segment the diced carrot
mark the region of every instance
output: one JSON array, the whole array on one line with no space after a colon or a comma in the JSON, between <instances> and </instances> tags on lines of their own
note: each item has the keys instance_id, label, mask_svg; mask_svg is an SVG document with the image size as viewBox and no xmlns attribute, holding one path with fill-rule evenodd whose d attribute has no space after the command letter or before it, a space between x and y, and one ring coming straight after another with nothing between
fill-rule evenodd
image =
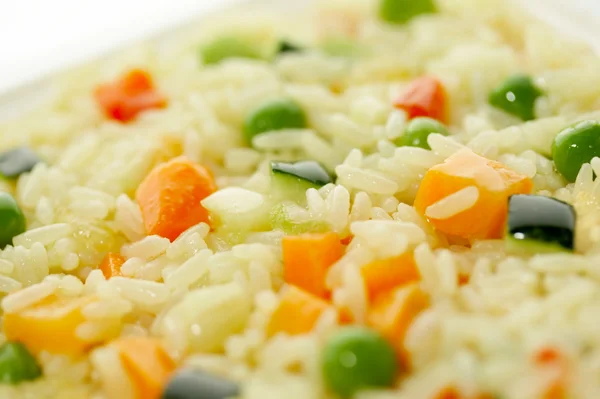
<instances>
[{"instance_id":1,"label":"diced carrot","mask_svg":"<svg viewBox=\"0 0 600 399\"><path fill-rule=\"evenodd\" d=\"M125 258L119 254L110 252L106 254L99 267L103 274L106 279L108 279L114 276L121 276L121 267L125 261Z\"/></svg>"},{"instance_id":2,"label":"diced carrot","mask_svg":"<svg viewBox=\"0 0 600 399\"><path fill-rule=\"evenodd\" d=\"M454 386L450 386L443 389L436 395L434 399L466 399ZM476 394L475 396L469 396L470 398L475 399L492 399L496 398L493 395L485 393L480 394Z\"/></svg>"},{"instance_id":3,"label":"diced carrot","mask_svg":"<svg viewBox=\"0 0 600 399\"><path fill-rule=\"evenodd\" d=\"M567 397L565 388L568 369L568 365L567 360L559 350L553 347L544 347L535 353L533 360L538 366L547 368L554 374L551 382L544 392L542 399L563 399Z\"/></svg>"},{"instance_id":4,"label":"diced carrot","mask_svg":"<svg viewBox=\"0 0 600 399\"><path fill-rule=\"evenodd\" d=\"M514 194L527 194L532 191L533 183L530 178L513 171L498 162L487 159L478 155L467 149L461 149L445 161L431 168L426 174L418 190L414 204L417 211L426 217L435 228L444 233L466 239L493 239L502 237L508 210L508 197ZM462 190L469 190L469 204L451 204L450 208L457 210L453 213L449 212L447 216L443 210L440 215L439 208L434 212L430 207L435 204L443 208L444 204L437 203Z\"/></svg>"},{"instance_id":5,"label":"diced carrot","mask_svg":"<svg viewBox=\"0 0 600 399\"><path fill-rule=\"evenodd\" d=\"M149 109L161 108L165 107L167 103L165 97L155 90L151 76L146 71L135 69L127 73L115 82L99 85L95 93L96 100L101 107L107 117L123 122L127 122L135 118L139 113Z\"/></svg>"},{"instance_id":6,"label":"diced carrot","mask_svg":"<svg viewBox=\"0 0 600 399\"><path fill-rule=\"evenodd\" d=\"M161 344L157 339L148 337L130 337L120 339L113 343L119 351L119 355L124 369L127 375L132 382L135 390L137 399L156 399L160 398L165 386L176 367L175 363L166 352Z\"/></svg>"},{"instance_id":7,"label":"diced carrot","mask_svg":"<svg viewBox=\"0 0 600 399\"><path fill-rule=\"evenodd\" d=\"M390 290L404 285L408 283L420 280L420 275L411 252L407 252L399 256L382 260L378 260L364 266L361 270L367 293L370 300L373 301L377 296Z\"/></svg>"},{"instance_id":8,"label":"diced carrot","mask_svg":"<svg viewBox=\"0 0 600 399\"><path fill-rule=\"evenodd\" d=\"M136 199L140 207L147 235L158 235L173 241L184 231L190 227L201 222L209 223L209 216L207 211L199 202L217 190L214 180L205 168L190 161L184 157L178 157L153 169L139 186L136 193Z\"/></svg>"},{"instance_id":9,"label":"diced carrot","mask_svg":"<svg viewBox=\"0 0 600 399\"><path fill-rule=\"evenodd\" d=\"M369 310L367 316L367 324L382 334L395 348L401 364L406 368L410 368L410 360L409 355L404 346L404 340L406 333L412 322L419 314L429 306L429 298L427 294L421 290L417 284L412 284L389 292L378 297Z\"/></svg>"},{"instance_id":10,"label":"diced carrot","mask_svg":"<svg viewBox=\"0 0 600 399\"><path fill-rule=\"evenodd\" d=\"M436 119L444 123L447 119L446 98L445 90L441 82L434 77L424 76L413 81L400 98L394 102L394 106L399 109L404 110L408 115L409 119L420 117L428 117Z\"/></svg>"},{"instance_id":11,"label":"diced carrot","mask_svg":"<svg viewBox=\"0 0 600 399\"><path fill-rule=\"evenodd\" d=\"M458 391L454 387L450 386L443 389L436 395L434 399L462 399L462 397Z\"/></svg>"},{"instance_id":12,"label":"diced carrot","mask_svg":"<svg viewBox=\"0 0 600 399\"><path fill-rule=\"evenodd\" d=\"M279 304L272 316L267 326L267 335L272 336L281 332L291 335L295 335L304 334L310 332L321 315L330 305L323 299L292 285L288 285L282 290Z\"/></svg>"},{"instance_id":13,"label":"diced carrot","mask_svg":"<svg viewBox=\"0 0 600 399\"><path fill-rule=\"evenodd\" d=\"M334 264L343 254L343 247L337 234L329 231L328 233L308 234L284 237L282 242L283 252L284 278L287 283L295 285L313 294L326 299L330 293L325 284L325 280L326 274L330 266Z\"/></svg>"},{"instance_id":14,"label":"diced carrot","mask_svg":"<svg viewBox=\"0 0 600 399\"><path fill-rule=\"evenodd\" d=\"M350 235L346 237L341 239L340 242L344 245L346 246L350 244L352 241L354 237L355 236Z\"/></svg>"},{"instance_id":15,"label":"diced carrot","mask_svg":"<svg viewBox=\"0 0 600 399\"><path fill-rule=\"evenodd\" d=\"M95 297L89 296L72 299L68 298L59 298L54 295L40 302L25 309L12 313L5 313L3 322L4 332L8 340L22 342L31 351L36 354L42 351L46 351L57 354L78 355L86 351L93 344L80 339L76 333L76 328L86 320L80 311L84 306L94 301Z\"/></svg>"}]
</instances>

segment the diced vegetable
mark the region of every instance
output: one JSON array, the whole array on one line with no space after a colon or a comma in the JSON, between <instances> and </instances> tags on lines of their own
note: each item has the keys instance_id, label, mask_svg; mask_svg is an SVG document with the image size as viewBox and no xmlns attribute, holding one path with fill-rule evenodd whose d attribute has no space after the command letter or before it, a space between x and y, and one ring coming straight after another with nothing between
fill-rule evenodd
<instances>
[{"instance_id":1,"label":"diced vegetable","mask_svg":"<svg viewBox=\"0 0 600 399\"><path fill-rule=\"evenodd\" d=\"M134 119L140 113L149 109L153 109L164 108L167 104L165 97L156 91L151 77L148 72L137 69L129 71L116 82L103 84L96 89L95 96L96 100L108 118L123 122L127 122Z\"/></svg>"},{"instance_id":2,"label":"diced vegetable","mask_svg":"<svg viewBox=\"0 0 600 399\"><path fill-rule=\"evenodd\" d=\"M230 36L223 37L220 37L205 45L200 50L202 61L207 65L217 64L227 59L234 58L259 59L262 58L261 54L258 48L246 40L238 37Z\"/></svg>"},{"instance_id":3,"label":"diced vegetable","mask_svg":"<svg viewBox=\"0 0 600 399\"><path fill-rule=\"evenodd\" d=\"M114 276L121 276L121 267L126 259L118 253L107 253L104 258L99 267L103 274L106 279L108 279Z\"/></svg>"},{"instance_id":4,"label":"diced vegetable","mask_svg":"<svg viewBox=\"0 0 600 399\"><path fill-rule=\"evenodd\" d=\"M5 192L0 192L0 221L2 228L0 231L0 250L11 244L14 237L22 233L26 230L26 221L23 213L13 196Z\"/></svg>"},{"instance_id":5,"label":"diced vegetable","mask_svg":"<svg viewBox=\"0 0 600 399\"><path fill-rule=\"evenodd\" d=\"M212 374L209 374L200 370L192 369L184 369L176 374L170 381L162 395L161 399L227 399L239 396L239 386L233 382Z\"/></svg>"},{"instance_id":6,"label":"diced vegetable","mask_svg":"<svg viewBox=\"0 0 600 399\"><path fill-rule=\"evenodd\" d=\"M544 347L534 354L533 362L538 366L552 372L552 378L548 381L548 385L543 394L542 399L565 399L567 398L565 386L567 382L566 379L568 376L568 363L566 358L558 349L551 347Z\"/></svg>"},{"instance_id":7,"label":"diced vegetable","mask_svg":"<svg viewBox=\"0 0 600 399\"><path fill-rule=\"evenodd\" d=\"M178 157L153 169L139 186L136 193L136 200L140 206L147 234L161 236L173 241L184 231L192 226L202 222L209 223L209 214L200 202L211 194L217 189L212 176L207 169L190 161L184 157Z\"/></svg>"},{"instance_id":8,"label":"diced vegetable","mask_svg":"<svg viewBox=\"0 0 600 399\"><path fill-rule=\"evenodd\" d=\"M378 260L364 266L361 271L369 299L372 301L378 296L387 292L392 289L420 280L420 274L414 261L412 253L408 252L399 256L382 260Z\"/></svg>"},{"instance_id":9,"label":"diced vegetable","mask_svg":"<svg viewBox=\"0 0 600 399\"><path fill-rule=\"evenodd\" d=\"M308 233L322 233L330 230L329 224L321 220L295 221L288 212L290 207L283 203L280 203L273 207L270 213L270 222L272 230L282 230L285 234L296 235Z\"/></svg>"},{"instance_id":10,"label":"diced vegetable","mask_svg":"<svg viewBox=\"0 0 600 399\"><path fill-rule=\"evenodd\" d=\"M433 133L438 133L446 136L449 134L445 125L434 119L427 117L417 117L409 122L404 134L395 141L398 146L408 146L424 148L429 150L430 147L427 141L428 136Z\"/></svg>"},{"instance_id":11,"label":"diced vegetable","mask_svg":"<svg viewBox=\"0 0 600 399\"><path fill-rule=\"evenodd\" d=\"M306 116L304 110L297 104L293 101L288 99L279 99L264 103L248 115L244 124L244 133L247 143L251 144L254 137L262 133L286 129L303 128L307 126Z\"/></svg>"},{"instance_id":12,"label":"diced vegetable","mask_svg":"<svg viewBox=\"0 0 600 399\"><path fill-rule=\"evenodd\" d=\"M38 155L33 150L28 147L21 147L0 153L0 175L6 178L18 178L21 174L29 172L41 161Z\"/></svg>"},{"instance_id":13,"label":"diced vegetable","mask_svg":"<svg viewBox=\"0 0 600 399\"><path fill-rule=\"evenodd\" d=\"M535 119L535 103L538 98L544 94L537 88L530 76L524 75L517 75L508 78L503 83L490 93L489 99L489 103L493 106L525 121L527 121Z\"/></svg>"},{"instance_id":14,"label":"diced vegetable","mask_svg":"<svg viewBox=\"0 0 600 399\"><path fill-rule=\"evenodd\" d=\"M327 387L332 391L343 398L352 397L356 392L367 389L386 388L392 386L399 370L393 348L384 338L374 331L363 327L345 327L335 332L325 344L322 359L322 367L324 380Z\"/></svg>"},{"instance_id":15,"label":"diced vegetable","mask_svg":"<svg viewBox=\"0 0 600 399\"><path fill-rule=\"evenodd\" d=\"M509 213L507 225L507 246L511 252L526 252L530 253L551 252L565 250L574 251L576 214L574 208L569 204L549 197L534 195L512 195L509 200Z\"/></svg>"},{"instance_id":16,"label":"diced vegetable","mask_svg":"<svg viewBox=\"0 0 600 399\"><path fill-rule=\"evenodd\" d=\"M588 163L595 157L600 157L600 122L595 120L585 120L572 125L564 129L555 137L552 148L552 155L556 169L560 172L563 177L570 182L574 182L583 164Z\"/></svg>"},{"instance_id":17,"label":"diced vegetable","mask_svg":"<svg viewBox=\"0 0 600 399\"><path fill-rule=\"evenodd\" d=\"M281 40L278 45L277 52L278 54L291 53L295 53L302 52L303 48L289 41L285 40Z\"/></svg>"},{"instance_id":18,"label":"diced vegetable","mask_svg":"<svg viewBox=\"0 0 600 399\"><path fill-rule=\"evenodd\" d=\"M435 4L433 0L380 0L379 14L381 19L387 22L395 24L403 24L415 17L423 14L434 13L436 10Z\"/></svg>"},{"instance_id":19,"label":"diced vegetable","mask_svg":"<svg viewBox=\"0 0 600 399\"><path fill-rule=\"evenodd\" d=\"M34 380L41 376L42 371L35 358L21 342L7 342L0 347L0 384L17 384L24 381Z\"/></svg>"},{"instance_id":20,"label":"diced vegetable","mask_svg":"<svg viewBox=\"0 0 600 399\"><path fill-rule=\"evenodd\" d=\"M307 334L311 331L321 315L331 305L323 299L292 285L289 285L282 289L280 301L267 326L267 335L272 336L278 333L285 333L291 335Z\"/></svg>"},{"instance_id":21,"label":"diced vegetable","mask_svg":"<svg viewBox=\"0 0 600 399\"><path fill-rule=\"evenodd\" d=\"M324 298L329 295L329 291L325 285L325 278L328 270L342 255L344 250L339 237L336 233L329 232L320 234L307 234L295 236L288 236L284 237L282 242L283 252L284 278L287 283L295 285L317 296Z\"/></svg>"},{"instance_id":22,"label":"diced vegetable","mask_svg":"<svg viewBox=\"0 0 600 399\"><path fill-rule=\"evenodd\" d=\"M467 149L461 149L444 162L433 167L427 172L418 190L414 204L416 210L427 218L435 228L449 235L470 239L493 239L503 237L505 224L508 212L508 197L514 194L529 194L534 185L530 178L513 171L498 162L484 158Z\"/></svg>"},{"instance_id":23,"label":"diced vegetable","mask_svg":"<svg viewBox=\"0 0 600 399\"><path fill-rule=\"evenodd\" d=\"M343 37L334 37L326 40L321 44L321 49L327 54L334 57L348 58L360 56L365 51L359 44L359 43L352 39Z\"/></svg>"},{"instance_id":24,"label":"diced vegetable","mask_svg":"<svg viewBox=\"0 0 600 399\"><path fill-rule=\"evenodd\" d=\"M443 123L446 119L447 110L445 89L440 81L433 77L425 76L414 80L401 97L393 104L397 108L405 111L410 119L418 117L427 117L435 119Z\"/></svg>"},{"instance_id":25,"label":"diced vegetable","mask_svg":"<svg viewBox=\"0 0 600 399\"><path fill-rule=\"evenodd\" d=\"M127 375L133 384L137 399L156 399L160 398L164 388L176 367L175 363L169 356L161 344L157 339L149 337L129 337L125 338L121 338L113 343L119 351L119 356L124 369Z\"/></svg>"},{"instance_id":26,"label":"diced vegetable","mask_svg":"<svg viewBox=\"0 0 600 399\"><path fill-rule=\"evenodd\" d=\"M415 284L411 284L397 289L380 296L377 299L371 306L367 315L367 324L382 334L394 347L400 363L407 369L410 365L410 360L409 355L404 346L404 338L408 329L416 317L429 306L429 296L424 292Z\"/></svg>"},{"instance_id":27,"label":"diced vegetable","mask_svg":"<svg viewBox=\"0 0 600 399\"><path fill-rule=\"evenodd\" d=\"M12 313L5 313L3 322L4 332L8 340L22 342L31 351L36 354L44 350L56 354L79 355L89 348L91 344L80 339L76 334L77 327L86 321L81 312L84 306L94 301L94 297L66 298L59 298L52 296L36 304L20 311Z\"/></svg>"},{"instance_id":28,"label":"diced vegetable","mask_svg":"<svg viewBox=\"0 0 600 399\"><path fill-rule=\"evenodd\" d=\"M303 161L292 163L272 161L271 164L271 172L273 189L274 193L281 197L300 202L304 202L306 191L310 188L319 188L333 181L332 178L322 165L314 161Z\"/></svg>"}]
</instances>

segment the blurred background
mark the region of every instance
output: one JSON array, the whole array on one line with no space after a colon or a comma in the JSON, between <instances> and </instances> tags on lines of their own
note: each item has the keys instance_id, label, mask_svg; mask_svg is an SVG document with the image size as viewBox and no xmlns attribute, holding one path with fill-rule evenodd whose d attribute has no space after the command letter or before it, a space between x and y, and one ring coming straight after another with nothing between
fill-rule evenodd
<instances>
[{"instance_id":1,"label":"blurred background","mask_svg":"<svg viewBox=\"0 0 600 399\"><path fill-rule=\"evenodd\" d=\"M177 26L210 11L246 0L16 0L0 0L0 93L56 71L105 53L116 47L122 46ZM592 41L592 45L600 49L600 0L507 0L533 9L550 22L561 26L566 32ZM284 2L297 2L303 0L280 0Z\"/></svg>"}]
</instances>

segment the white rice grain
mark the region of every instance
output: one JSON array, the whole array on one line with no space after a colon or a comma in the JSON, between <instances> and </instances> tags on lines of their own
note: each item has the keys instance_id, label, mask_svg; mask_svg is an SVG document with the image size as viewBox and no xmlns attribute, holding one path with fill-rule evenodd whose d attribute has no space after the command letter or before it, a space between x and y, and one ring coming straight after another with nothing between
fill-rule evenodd
<instances>
[{"instance_id":1,"label":"white rice grain","mask_svg":"<svg viewBox=\"0 0 600 399\"><path fill-rule=\"evenodd\" d=\"M58 287L53 281L45 281L44 282L30 286L6 296L2 302L2 307L5 313L12 313L17 312L46 298L55 293Z\"/></svg>"},{"instance_id":2,"label":"white rice grain","mask_svg":"<svg viewBox=\"0 0 600 399\"><path fill-rule=\"evenodd\" d=\"M127 258L139 258L147 261L155 258L166 252L171 242L166 238L155 235L150 235L134 243L125 245L121 249L121 255Z\"/></svg>"},{"instance_id":3,"label":"white rice grain","mask_svg":"<svg viewBox=\"0 0 600 399\"><path fill-rule=\"evenodd\" d=\"M26 248L30 248L33 244L37 242L45 245L49 245L62 238L69 236L73 231L72 225L65 223L58 223L29 230L13 238L14 246L20 245Z\"/></svg>"},{"instance_id":4,"label":"white rice grain","mask_svg":"<svg viewBox=\"0 0 600 399\"><path fill-rule=\"evenodd\" d=\"M450 195L427 207L425 214L428 217L433 219L444 220L452 217L473 207L477 202L479 198L479 191L477 187L473 186L469 186L458 191Z\"/></svg>"}]
</instances>

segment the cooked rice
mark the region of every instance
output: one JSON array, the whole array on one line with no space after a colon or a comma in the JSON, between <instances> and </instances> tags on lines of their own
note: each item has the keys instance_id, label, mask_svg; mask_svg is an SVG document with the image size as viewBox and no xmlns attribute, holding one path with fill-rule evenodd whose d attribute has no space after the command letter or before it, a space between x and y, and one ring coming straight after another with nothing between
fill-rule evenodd
<instances>
[{"instance_id":1,"label":"cooked rice","mask_svg":"<svg viewBox=\"0 0 600 399\"><path fill-rule=\"evenodd\" d=\"M18 118L0 122L1 149L29 144L47 160L19 178L15 185L2 182L1 189L13 193L26 216L28 229L0 252L0 292L3 312L17 312L54 295L74 298L95 294L97 301L85 305L76 336L95 345L84 357L72 359L43 352L37 357L43 369L43 378L14 386L0 384L0 398L134 398L133 388L110 341L117 336L152 336L161 339L178 366L198 367L240 382L244 399L330 398L320 375L320 354L324 339L339 327L334 307L347 309L357 323L365 321L369 303L360 269L369 263L413 250L423 289L432 297L432 305L412 323L404 342L414 365L396 389L360 392L357 399L431 399L448 385L474 396L481 388L507 399L540 399L552 376L530 364L531 355L549 344L568 356L571 376L565 388L569 398L594 399L600 398L600 324L596 323L600 302L600 157L583 166L575 183L567 185L548 159L555 133L574 120L599 118L600 61L587 46L572 43L503 0L438 0L441 14L421 17L394 31L374 19L371 0L337 2L330 0L316 8L358 15L357 42L371 55L353 60L314 52L285 55L272 62L233 59L212 67L197 66L196 47L227 27L265 44L282 36L310 46L327 33L313 16L253 11L211 19L157 43L148 43L57 77L42 106ZM476 241L467 247L436 231L411 206L426 170L466 147L533 179L535 192L571 203L578 212L576 254L507 255L501 240ZM266 326L279 300L278 292L284 282L281 260L282 232L265 227L270 189L268 160L315 159L337 175L336 183L307 191L305 204L288 207L293 222L318 222L344 237L354 235L342 258L328 271L327 286L333 287L331 311L325 311L310 334L266 336ZM202 202L215 219L246 233L242 238L215 231L202 222L173 240L146 234L139 205L133 198L137 186L155 165L182 154L212 168L220 190ZM432 133L427 140L431 150L396 146L393 141L403 134L408 117L391 105L413 78L426 73L439 76L447 90L451 105L450 137ZM149 70L169 100L168 108L146 112L129 125L105 121L91 94L96 86L135 66ZM246 147L239 129L246 115L257 103L280 96L290 96L306 110L311 128L268 133L254 138L252 149ZM536 101L537 120L521 123L487 106L487 93L510 74L520 71L530 72L549 95ZM472 207L480 196L476 187L467 187L426 208L426 217L446 220ZM97 268L107 251L126 257L121 276L108 279Z\"/></svg>"}]
</instances>

